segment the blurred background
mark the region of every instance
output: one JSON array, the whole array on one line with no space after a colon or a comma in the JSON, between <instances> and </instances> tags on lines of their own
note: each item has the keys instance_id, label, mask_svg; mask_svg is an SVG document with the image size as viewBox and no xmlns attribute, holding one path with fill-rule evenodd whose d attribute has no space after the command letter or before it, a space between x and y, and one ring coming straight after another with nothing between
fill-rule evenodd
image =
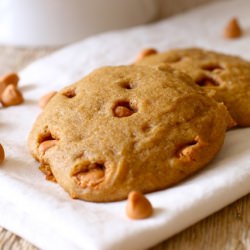
<instances>
[{"instance_id":1,"label":"blurred background","mask_svg":"<svg viewBox=\"0 0 250 250\"><path fill-rule=\"evenodd\" d=\"M0 0L0 44L24 46L56 46L71 43L101 32L145 24L159 20L188 9L208 2L217 1L215 0L123 0Z\"/></svg>"}]
</instances>

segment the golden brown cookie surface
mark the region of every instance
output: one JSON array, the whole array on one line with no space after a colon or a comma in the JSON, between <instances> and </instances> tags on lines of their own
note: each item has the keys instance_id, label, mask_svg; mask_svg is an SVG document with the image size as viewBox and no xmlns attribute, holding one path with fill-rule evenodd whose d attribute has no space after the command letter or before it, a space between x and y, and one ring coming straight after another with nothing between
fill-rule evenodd
<instances>
[{"instance_id":1,"label":"golden brown cookie surface","mask_svg":"<svg viewBox=\"0 0 250 250\"><path fill-rule=\"evenodd\" d=\"M58 92L46 106L34 125L29 138L29 147L33 155L37 159L52 172L56 180L72 197L92 201L112 201L125 199L131 190L137 190L145 193L162 189L177 183L202 167L212 159L222 146L229 119L229 115L224 105L216 102L203 94L201 89L194 84L191 78L167 66L163 65L153 67L131 65L133 66L106 67L96 70L80 81Z\"/></svg>"},{"instance_id":2,"label":"golden brown cookie surface","mask_svg":"<svg viewBox=\"0 0 250 250\"><path fill-rule=\"evenodd\" d=\"M191 76L197 85L201 86L209 95L218 101L224 103L227 107L231 115L238 125L239 126L250 126L250 63L238 57L194 48L189 49L177 49L162 53L146 57L137 64L146 65L152 65L165 62Z\"/></svg>"}]
</instances>

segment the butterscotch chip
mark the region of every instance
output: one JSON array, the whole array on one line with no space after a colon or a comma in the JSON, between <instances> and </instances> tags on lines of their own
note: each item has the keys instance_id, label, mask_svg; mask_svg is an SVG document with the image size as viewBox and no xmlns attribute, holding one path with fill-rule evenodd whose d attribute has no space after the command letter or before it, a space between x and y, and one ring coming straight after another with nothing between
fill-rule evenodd
<instances>
[{"instance_id":1,"label":"butterscotch chip","mask_svg":"<svg viewBox=\"0 0 250 250\"><path fill-rule=\"evenodd\" d=\"M129 109L126 107L124 107L120 106L116 108L115 111L115 115L118 117L123 117L130 116L133 112Z\"/></svg>"},{"instance_id":2,"label":"butterscotch chip","mask_svg":"<svg viewBox=\"0 0 250 250\"><path fill-rule=\"evenodd\" d=\"M199 86L211 97L219 102L223 102L229 111L234 121L241 127L245 127L250 126L250 62L247 61L239 57L196 48L188 48L186 49L176 49L150 56L136 63L140 65L155 65L161 63L166 64L191 76L195 83Z\"/></svg>"},{"instance_id":3,"label":"butterscotch chip","mask_svg":"<svg viewBox=\"0 0 250 250\"><path fill-rule=\"evenodd\" d=\"M233 39L238 38L242 36L242 30L238 21L236 18L232 18L228 23L224 29L224 30L223 34L225 38Z\"/></svg>"},{"instance_id":4,"label":"butterscotch chip","mask_svg":"<svg viewBox=\"0 0 250 250\"><path fill-rule=\"evenodd\" d=\"M23 103L24 100L21 92L17 89L15 85L11 84L4 89L4 90L1 97L1 102L3 105L4 106L9 106L18 105L22 103Z\"/></svg>"},{"instance_id":5,"label":"butterscotch chip","mask_svg":"<svg viewBox=\"0 0 250 250\"><path fill-rule=\"evenodd\" d=\"M16 86L17 86L19 80L19 76L15 73L14 72L7 74L0 78L0 82L5 82L7 84L12 84Z\"/></svg>"},{"instance_id":6,"label":"butterscotch chip","mask_svg":"<svg viewBox=\"0 0 250 250\"><path fill-rule=\"evenodd\" d=\"M224 105L215 101L204 94L202 89L194 83L190 77L164 64L155 66L140 66L136 65L113 67L104 67L96 70L78 82L58 92L50 101L37 119L29 136L29 147L33 156L44 165L48 165L59 184L73 197L90 201L103 202L126 199L131 190L139 190L142 194L166 188L179 182L206 165L216 154L223 144L225 133L230 117ZM56 140L56 145L51 146L50 142ZM49 147L44 147L44 143L49 143Z\"/></svg>"},{"instance_id":7,"label":"butterscotch chip","mask_svg":"<svg viewBox=\"0 0 250 250\"><path fill-rule=\"evenodd\" d=\"M89 165L84 167L84 168L79 170L73 174L72 175L75 181L78 185L79 186L83 188L90 187L94 187L98 185L99 183L103 181L105 174L105 169L103 165L101 164L93 163L95 164L89 163Z\"/></svg>"},{"instance_id":8,"label":"butterscotch chip","mask_svg":"<svg viewBox=\"0 0 250 250\"><path fill-rule=\"evenodd\" d=\"M114 108L113 110L114 114L114 116L122 118L122 117L126 117L131 115L137 111L131 107L132 106L128 103L130 102L119 102L121 103L117 103L117 104Z\"/></svg>"},{"instance_id":9,"label":"butterscotch chip","mask_svg":"<svg viewBox=\"0 0 250 250\"><path fill-rule=\"evenodd\" d=\"M136 61L137 62L141 60L146 57L150 56L151 55L157 54L158 52L156 49L152 48L148 48L143 50L137 55L135 62Z\"/></svg>"},{"instance_id":10,"label":"butterscotch chip","mask_svg":"<svg viewBox=\"0 0 250 250\"><path fill-rule=\"evenodd\" d=\"M8 73L10 74L4 75L4 76L0 78L0 99L1 99L2 94L6 87L11 84L15 86L17 86L19 79L18 75L15 73Z\"/></svg>"},{"instance_id":11,"label":"butterscotch chip","mask_svg":"<svg viewBox=\"0 0 250 250\"><path fill-rule=\"evenodd\" d=\"M51 99L57 92L56 91L52 91L47 94L41 97L38 103L39 107L43 109Z\"/></svg>"},{"instance_id":12,"label":"butterscotch chip","mask_svg":"<svg viewBox=\"0 0 250 250\"><path fill-rule=\"evenodd\" d=\"M128 196L128 199L126 207L126 213L129 218L134 219L143 219L147 218L151 216L153 212L153 208L149 200L140 192L135 191L131 191Z\"/></svg>"},{"instance_id":13,"label":"butterscotch chip","mask_svg":"<svg viewBox=\"0 0 250 250\"><path fill-rule=\"evenodd\" d=\"M8 85L7 83L3 82L0 81L0 99L1 101L1 97L3 92Z\"/></svg>"},{"instance_id":14,"label":"butterscotch chip","mask_svg":"<svg viewBox=\"0 0 250 250\"><path fill-rule=\"evenodd\" d=\"M45 141L40 143L39 147L39 151L43 154L52 147L56 145L57 141L58 140L47 140Z\"/></svg>"},{"instance_id":15,"label":"butterscotch chip","mask_svg":"<svg viewBox=\"0 0 250 250\"><path fill-rule=\"evenodd\" d=\"M5 152L3 147L0 143L0 165L5 159Z\"/></svg>"},{"instance_id":16,"label":"butterscotch chip","mask_svg":"<svg viewBox=\"0 0 250 250\"><path fill-rule=\"evenodd\" d=\"M40 171L45 174L46 178L46 180L54 182L56 182L56 180L49 166L50 165L41 164L39 168Z\"/></svg>"}]
</instances>

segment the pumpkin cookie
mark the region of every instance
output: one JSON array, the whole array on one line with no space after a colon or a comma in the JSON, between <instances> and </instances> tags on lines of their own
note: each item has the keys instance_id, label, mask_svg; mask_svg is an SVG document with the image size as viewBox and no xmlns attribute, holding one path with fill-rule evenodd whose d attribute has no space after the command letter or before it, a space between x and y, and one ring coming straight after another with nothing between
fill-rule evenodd
<instances>
[{"instance_id":1,"label":"pumpkin cookie","mask_svg":"<svg viewBox=\"0 0 250 250\"><path fill-rule=\"evenodd\" d=\"M195 48L188 49L177 49L166 52L148 56L139 61L138 64L143 65L152 65L166 62L176 69L178 69L191 76L198 86L202 87L208 94L216 100L225 104L238 126L243 127L250 126L250 62L244 60L238 57Z\"/></svg>"},{"instance_id":2,"label":"pumpkin cookie","mask_svg":"<svg viewBox=\"0 0 250 250\"><path fill-rule=\"evenodd\" d=\"M74 198L100 202L113 201L125 199L131 190L137 190L145 193L163 189L177 183L204 166L212 159L221 148L230 118L225 106L204 95L203 90L196 86L190 77L166 65L150 66L132 66L104 67L96 70L78 82L58 92L49 102L35 123L29 137L29 147L34 157L52 173L59 184Z\"/></svg>"}]
</instances>

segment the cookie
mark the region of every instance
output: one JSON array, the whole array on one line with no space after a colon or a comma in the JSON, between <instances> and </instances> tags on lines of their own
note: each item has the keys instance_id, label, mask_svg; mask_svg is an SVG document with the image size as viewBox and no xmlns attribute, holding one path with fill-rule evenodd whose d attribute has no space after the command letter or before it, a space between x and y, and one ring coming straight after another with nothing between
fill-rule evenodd
<instances>
[{"instance_id":1,"label":"cookie","mask_svg":"<svg viewBox=\"0 0 250 250\"><path fill-rule=\"evenodd\" d=\"M166 65L150 66L132 66L104 67L96 70L78 82L59 91L50 101L37 119L29 136L29 147L32 154L42 165L41 169L46 169L51 179L51 172L57 181L72 197L90 201L101 202L113 201L125 199L131 190L137 190L145 193L163 189L179 182L207 164L221 148L230 118L225 106L204 95L203 90L196 86L190 77Z\"/></svg>"},{"instance_id":2,"label":"cookie","mask_svg":"<svg viewBox=\"0 0 250 250\"><path fill-rule=\"evenodd\" d=\"M233 118L239 127L245 127L250 126L250 62L244 60L238 57L200 49L196 48L191 48L189 49L177 49L166 52L148 56L138 62L141 65L152 65L160 63L167 63L176 69L178 69L186 73L192 77L196 84L205 90L208 94L216 100L225 104Z\"/></svg>"}]
</instances>

